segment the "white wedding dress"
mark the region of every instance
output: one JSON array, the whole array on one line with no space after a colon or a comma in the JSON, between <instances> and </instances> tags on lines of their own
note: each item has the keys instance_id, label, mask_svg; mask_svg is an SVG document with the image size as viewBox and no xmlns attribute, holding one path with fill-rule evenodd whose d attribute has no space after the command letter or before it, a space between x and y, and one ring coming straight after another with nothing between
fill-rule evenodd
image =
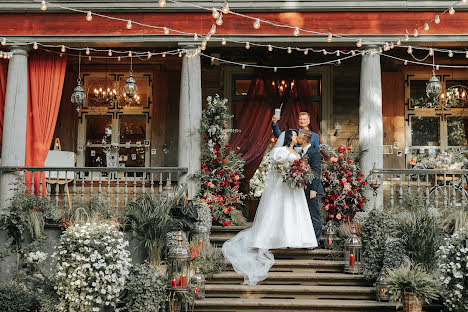
<instances>
[{"instance_id":1,"label":"white wedding dress","mask_svg":"<svg viewBox=\"0 0 468 312\"><path fill-rule=\"evenodd\" d=\"M305 195L304 189L292 189L283 182L277 170L271 169L267 176L263 194L260 201L252 227L243 231L224 243L222 250L225 257L230 262L237 273L244 275L244 284L254 285L267 278L268 272L274 263L274 256L268 249L292 247L297 248L312 248L318 246ZM274 147L269 156L273 165L289 163L297 159L297 155L293 153L286 147Z\"/></svg>"}]
</instances>

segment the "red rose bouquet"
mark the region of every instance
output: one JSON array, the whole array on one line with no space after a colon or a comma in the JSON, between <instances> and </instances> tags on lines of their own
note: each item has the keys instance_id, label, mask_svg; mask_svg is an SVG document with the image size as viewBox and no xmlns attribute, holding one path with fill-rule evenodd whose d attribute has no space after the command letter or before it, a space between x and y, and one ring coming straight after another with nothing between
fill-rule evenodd
<instances>
[{"instance_id":1,"label":"red rose bouquet","mask_svg":"<svg viewBox=\"0 0 468 312\"><path fill-rule=\"evenodd\" d=\"M283 182L287 184L290 188L294 189L299 188L305 188L307 184L312 183L313 180L318 177L317 173L311 169L310 165L309 165L306 157L295 160L288 166L284 166L280 172Z\"/></svg>"}]
</instances>

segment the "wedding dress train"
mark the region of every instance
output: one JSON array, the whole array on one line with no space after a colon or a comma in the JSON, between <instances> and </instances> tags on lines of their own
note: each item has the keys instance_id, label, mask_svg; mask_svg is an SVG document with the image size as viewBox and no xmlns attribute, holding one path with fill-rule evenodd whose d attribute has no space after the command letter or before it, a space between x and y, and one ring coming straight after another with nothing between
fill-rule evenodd
<instances>
[{"instance_id":1,"label":"wedding dress train","mask_svg":"<svg viewBox=\"0 0 468 312\"><path fill-rule=\"evenodd\" d=\"M277 170L271 169L267 176L263 194L260 201L252 227L243 231L224 243L222 250L225 257L230 262L237 273L244 275L244 284L254 285L267 278L268 272L274 263L274 256L268 249L273 249L290 247L295 248L309 248L318 247L307 203L303 189L292 189L283 182ZM269 153L272 164L280 164L290 163L299 158L286 147L276 147Z\"/></svg>"}]
</instances>

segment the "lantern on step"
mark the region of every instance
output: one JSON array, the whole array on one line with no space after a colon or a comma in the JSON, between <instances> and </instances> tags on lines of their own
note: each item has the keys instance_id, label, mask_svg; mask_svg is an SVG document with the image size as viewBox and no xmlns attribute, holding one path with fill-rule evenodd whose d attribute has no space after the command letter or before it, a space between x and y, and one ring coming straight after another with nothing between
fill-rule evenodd
<instances>
[{"instance_id":1,"label":"lantern on step","mask_svg":"<svg viewBox=\"0 0 468 312\"><path fill-rule=\"evenodd\" d=\"M199 247L200 256L205 257L206 255L206 249L209 244L209 231L205 225L201 222L200 221L196 223L194 228L194 232L192 236L192 242L194 245Z\"/></svg>"},{"instance_id":2,"label":"lantern on step","mask_svg":"<svg viewBox=\"0 0 468 312\"><path fill-rule=\"evenodd\" d=\"M390 297L387 288L388 285L386 281L385 274L381 273L379 277L376 282L376 300L380 302L381 301L390 301Z\"/></svg>"},{"instance_id":3,"label":"lantern on step","mask_svg":"<svg viewBox=\"0 0 468 312\"><path fill-rule=\"evenodd\" d=\"M335 238L336 240L336 231L334 226L332 222L329 222L325 231L324 239L325 241L325 248L328 249L333 249L334 243Z\"/></svg>"},{"instance_id":4,"label":"lantern on step","mask_svg":"<svg viewBox=\"0 0 468 312\"><path fill-rule=\"evenodd\" d=\"M205 279L201 272L199 268L196 268L195 274L192 279L192 284L194 292L195 299L200 300L206 299L205 298Z\"/></svg>"},{"instance_id":5,"label":"lantern on step","mask_svg":"<svg viewBox=\"0 0 468 312\"><path fill-rule=\"evenodd\" d=\"M353 225L351 233L347 239L344 245L344 253L345 267L344 269L345 273L357 274L361 273L361 261L362 243L356 232L356 229Z\"/></svg>"},{"instance_id":6,"label":"lantern on step","mask_svg":"<svg viewBox=\"0 0 468 312\"><path fill-rule=\"evenodd\" d=\"M168 256L168 266L167 273L168 271L169 290L175 292L183 292L188 291L190 284L190 264L191 256L189 250L183 246L183 234L181 230L177 234L177 245L172 247L169 251Z\"/></svg>"}]
</instances>

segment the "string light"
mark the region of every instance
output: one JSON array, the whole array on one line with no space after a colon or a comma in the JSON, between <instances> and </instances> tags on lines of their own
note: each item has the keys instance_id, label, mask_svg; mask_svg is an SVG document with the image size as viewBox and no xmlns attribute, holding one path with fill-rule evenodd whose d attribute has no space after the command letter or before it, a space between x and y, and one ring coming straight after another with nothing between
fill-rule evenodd
<instances>
[{"instance_id":1,"label":"string light","mask_svg":"<svg viewBox=\"0 0 468 312\"><path fill-rule=\"evenodd\" d=\"M64 45L62 45L61 48L61 52L64 53L66 52L66 49Z\"/></svg>"},{"instance_id":2,"label":"string light","mask_svg":"<svg viewBox=\"0 0 468 312\"><path fill-rule=\"evenodd\" d=\"M245 67L245 64L242 64L242 69L245 69L246 65Z\"/></svg>"},{"instance_id":3,"label":"string light","mask_svg":"<svg viewBox=\"0 0 468 312\"><path fill-rule=\"evenodd\" d=\"M273 48L270 43L268 46L268 51L271 51L269 52L273 51Z\"/></svg>"},{"instance_id":4,"label":"string light","mask_svg":"<svg viewBox=\"0 0 468 312\"><path fill-rule=\"evenodd\" d=\"M435 55L434 54L434 52L433 48L430 48L429 51L428 55L429 54L431 56Z\"/></svg>"},{"instance_id":5,"label":"string light","mask_svg":"<svg viewBox=\"0 0 468 312\"><path fill-rule=\"evenodd\" d=\"M298 37L300 32L298 27L295 27L294 30L293 35L297 37L297 35Z\"/></svg>"},{"instance_id":6,"label":"string light","mask_svg":"<svg viewBox=\"0 0 468 312\"><path fill-rule=\"evenodd\" d=\"M166 0L159 0L158 3L161 8L165 7L166 3Z\"/></svg>"},{"instance_id":7,"label":"string light","mask_svg":"<svg viewBox=\"0 0 468 312\"><path fill-rule=\"evenodd\" d=\"M210 32L213 36L216 32L216 25L212 25Z\"/></svg>"},{"instance_id":8,"label":"string light","mask_svg":"<svg viewBox=\"0 0 468 312\"><path fill-rule=\"evenodd\" d=\"M121 56L118 56L117 60L120 62L121 60Z\"/></svg>"},{"instance_id":9,"label":"string light","mask_svg":"<svg viewBox=\"0 0 468 312\"><path fill-rule=\"evenodd\" d=\"M418 37L419 35L419 33L417 29L414 29L414 35L413 33L414 37Z\"/></svg>"},{"instance_id":10,"label":"string light","mask_svg":"<svg viewBox=\"0 0 468 312\"><path fill-rule=\"evenodd\" d=\"M340 51L338 51L340 50L336 51L336 56L340 56Z\"/></svg>"},{"instance_id":11,"label":"string light","mask_svg":"<svg viewBox=\"0 0 468 312\"><path fill-rule=\"evenodd\" d=\"M395 47L393 42L391 42L390 45L390 49L394 49L394 47Z\"/></svg>"},{"instance_id":12,"label":"string light","mask_svg":"<svg viewBox=\"0 0 468 312\"><path fill-rule=\"evenodd\" d=\"M6 45L7 41L5 37L4 37L1 42L1 45L4 46Z\"/></svg>"},{"instance_id":13,"label":"string light","mask_svg":"<svg viewBox=\"0 0 468 312\"><path fill-rule=\"evenodd\" d=\"M327 41L330 42L332 42L332 38L333 40L332 35L329 31L327 38Z\"/></svg>"},{"instance_id":14,"label":"string light","mask_svg":"<svg viewBox=\"0 0 468 312\"><path fill-rule=\"evenodd\" d=\"M36 42L34 42L33 47L34 50L37 50L38 48L38 43Z\"/></svg>"},{"instance_id":15,"label":"string light","mask_svg":"<svg viewBox=\"0 0 468 312\"><path fill-rule=\"evenodd\" d=\"M328 51L327 53L327 50L323 49L323 55L327 55Z\"/></svg>"},{"instance_id":16,"label":"string light","mask_svg":"<svg viewBox=\"0 0 468 312\"><path fill-rule=\"evenodd\" d=\"M47 9L47 5L45 1L46 0L42 0L41 3L41 9L42 11L46 11Z\"/></svg>"},{"instance_id":17,"label":"string light","mask_svg":"<svg viewBox=\"0 0 468 312\"><path fill-rule=\"evenodd\" d=\"M85 52L87 56L88 55L90 54L90 49L88 48L87 47Z\"/></svg>"},{"instance_id":18,"label":"string light","mask_svg":"<svg viewBox=\"0 0 468 312\"><path fill-rule=\"evenodd\" d=\"M221 43L224 47L227 43L226 40L224 39L226 38L223 38Z\"/></svg>"},{"instance_id":19,"label":"string light","mask_svg":"<svg viewBox=\"0 0 468 312\"><path fill-rule=\"evenodd\" d=\"M340 65L341 64L341 60L337 60L337 65Z\"/></svg>"},{"instance_id":20,"label":"string light","mask_svg":"<svg viewBox=\"0 0 468 312\"><path fill-rule=\"evenodd\" d=\"M452 50L449 50L448 52L448 56L451 57L453 57L453 53Z\"/></svg>"},{"instance_id":21,"label":"string light","mask_svg":"<svg viewBox=\"0 0 468 312\"><path fill-rule=\"evenodd\" d=\"M180 58L182 57L182 53L180 51L178 54L179 59Z\"/></svg>"},{"instance_id":22,"label":"string light","mask_svg":"<svg viewBox=\"0 0 468 312\"><path fill-rule=\"evenodd\" d=\"M428 23L425 23L424 25L424 29L425 31L429 31L430 28Z\"/></svg>"},{"instance_id":23,"label":"string light","mask_svg":"<svg viewBox=\"0 0 468 312\"><path fill-rule=\"evenodd\" d=\"M132 57L132 51L129 51L128 53L128 57Z\"/></svg>"},{"instance_id":24,"label":"string light","mask_svg":"<svg viewBox=\"0 0 468 312\"><path fill-rule=\"evenodd\" d=\"M222 13L224 14L228 14L230 10L229 7L228 3L226 2L224 6L223 5Z\"/></svg>"},{"instance_id":25,"label":"string light","mask_svg":"<svg viewBox=\"0 0 468 312\"><path fill-rule=\"evenodd\" d=\"M90 57L89 55L88 60L91 61L92 59L91 55Z\"/></svg>"},{"instance_id":26,"label":"string light","mask_svg":"<svg viewBox=\"0 0 468 312\"><path fill-rule=\"evenodd\" d=\"M438 71L440 67L439 65L436 65L436 70Z\"/></svg>"},{"instance_id":27,"label":"string light","mask_svg":"<svg viewBox=\"0 0 468 312\"><path fill-rule=\"evenodd\" d=\"M309 54L307 47L304 51L304 55L308 55L308 52Z\"/></svg>"},{"instance_id":28,"label":"string light","mask_svg":"<svg viewBox=\"0 0 468 312\"><path fill-rule=\"evenodd\" d=\"M198 35L199 34L195 33L193 39L194 37L194 41L198 41Z\"/></svg>"},{"instance_id":29,"label":"string light","mask_svg":"<svg viewBox=\"0 0 468 312\"><path fill-rule=\"evenodd\" d=\"M356 44L357 47L360 48L362 47L362 41L363 40L359 39Z\"/></svg>"},{"instance_id":30,"label":"string light","mask_svg":"<svg viewBox=\"0 0 468 312\"><path fill-rule=\"evenodd\" d=\"M412 54L413 50L411 46L408 46L407 52L409 53L407 54Z\"/></svg>"},{"instance_id":31,"label":"string light","mask_svg":"<svg viewBox=\"0 0 468 312\"><path fill-rule=\"evenodd\" d=\"M93 18L91 11L88 11L86 16L86 20L89 22L91 22Z\"/></svg>"},{"instance_id":32,"label":"string light","mask_svg":"<svg viewBox=\"0 0 468 312\"><path fill-rule=\"evenodd\" d=\"M293 53L292 52L292 51L291 47L288 47L287 52L289 54Z\"/></svg>"},{"instance_id":33,"label":"string light","mask_svg":"<svg viewBox=\"0 0 468 312\"><path fill-rule=\"evenodd\" d=\"M277 72L277 67L274 67L274 72Z\"/></svg>"},{"instance_id":34,"label":"string light","mask_svg":"<svg viewBox=\"0 0 468 312\"><path fill-rule=\"evenodd\" d=\"M455 10L453 6L452 5L449 9L449 13L450 15L454 15L455 14Z\"/></svg>"},{"instance_id":35,"label":"string light","mask_svg":"<svg viewBox=\"0 0 468 312\"><path fill-rule=\"evenodd\" d=\"M222 16L221 16L216 20L216 24L219 26L221 26L223 23Z\"/></svg>"},{"instance_id":36,"label":"string light","mask_svg":"<svg viewBox=\"0 0 468 312\"><path fill-rule=\"evenodd\" d=\"M164 34L168 35L169 33L169 29L166 27L163 28Z\"/></svg>"},{"instance_id":37,"label":"string light","mask_svg":"<svg viewBox=\"0 0 468 312\"><path fill-rule=\"evenodd\" d=\"M259 29L260 27L260 19L257 18L253 24L254 29Z\"/></svg>"},{"instance_id":38,"label":"string light","mask_svg":"<svg viewBox=\"0 0 468 312\"><path fill-rule=\"evenodd\" d=\"M409 36L407 33L405 36L405 41L409 41Z\"/></svg>"},{"instance_id":39,"label":"string light","mask_svg":"<svg viewBox=\"0 0 468 312\"><path fill-rule=\"evenodd\" d=\"M440 19L439 15L436 15L434 19L435 24L439 24L440 23Z\"/></svg>"},{"instance_id":40,"label":"string light","mask_svg":"<svg viewBox=\"0 0 468 312\"><path fill-rule=\"evenodd\" d=\"M163 59L164 58L166 57L166 53L165 51L162 55Z\"/></svg>"},{"instance_id":41,"label":"string light","mask_svg":"<svg viewBox=\"0 0 468 312\"><path fill-rule=\"evenodd\" d=\"M404 62L405 67L408 63L408 61L406 59Z\"/></svg>"},{"instance_id":42,"label":"string light","mask_svg":"<svg viewBox=\"0 0 468 312\"><path fill-rule=\"evenodd\" d=\"M353 56L357 55L356 54L356 53L353 49L351 52L352 57Z\"/></svg>"},{"instance_id":43,"label":"string light","mask_svg":"<svg viewBox=\"0 0 468 312\"><path fill-rule=\"evenodd\" d=\"M466 58L468 58L468 50L465 55Z\"/></svg>"},{"instance_id":44,"label":"string light","mask_svg":"<svg viewBox=\"0 0 468 312\"><path fill-rule=\"evenodd\" d=\"M220 15L217 9L213 7L212 10L212 17L215 19L219 18Z\"/></svg>"},{"instance_id":45,"label":"string light","mask_svg":"<svg viewBox=\"0 0 468 312\"><path fill-rule=\"evenodd\" d=\"M152 57L152 53L148 51L147 56L148 60L149 59Z\"/></svg>"},{"instance_id":46,"label":"string light","mask_svg":"<svg viewBox=\"0 0 468 312\"><path fill-rule=\"evenodd\" d=\"M108 54L108 56L112 56L112 51L113 50L109 49Z\"/></svg>"},{"instance_id":47,"label":"string light","mask_svg":"<svg viewBox=\"0 0 468 312\"><path fill-rule=\"evenodd\" d=\"M396 46L399 46L401 45L401 41L399 38L396 44L398 45Z\"/></svg>"},{"instance_id":48,"label":"string light","mask_svg":"<svg viewBox=\"0 0 468 312\"><path fill-rule=\"evenodd\" d=\"M246 42L245 47L246 49L250 49L250 45L249 42Z\"/></svg>"},{"instance_id":49,"label":"string light","mask_svg":"<svg viewBox=\"0 0 468 312\"><path fill-rule=\"evenodd\" d=\"M132 24L131 20L128 20L126 27L126 28L130 30L132 28Z\"/></svg>"},{"instance_id":50,"label":"string light","mask_svg":"<svg viewBox=\"0 0 468 312\"><path fill-rule=\"evenodd\" d=\"M308 65L306 65L306 70L309 70L310 66Z\"/></svg>"}]
</instances>

